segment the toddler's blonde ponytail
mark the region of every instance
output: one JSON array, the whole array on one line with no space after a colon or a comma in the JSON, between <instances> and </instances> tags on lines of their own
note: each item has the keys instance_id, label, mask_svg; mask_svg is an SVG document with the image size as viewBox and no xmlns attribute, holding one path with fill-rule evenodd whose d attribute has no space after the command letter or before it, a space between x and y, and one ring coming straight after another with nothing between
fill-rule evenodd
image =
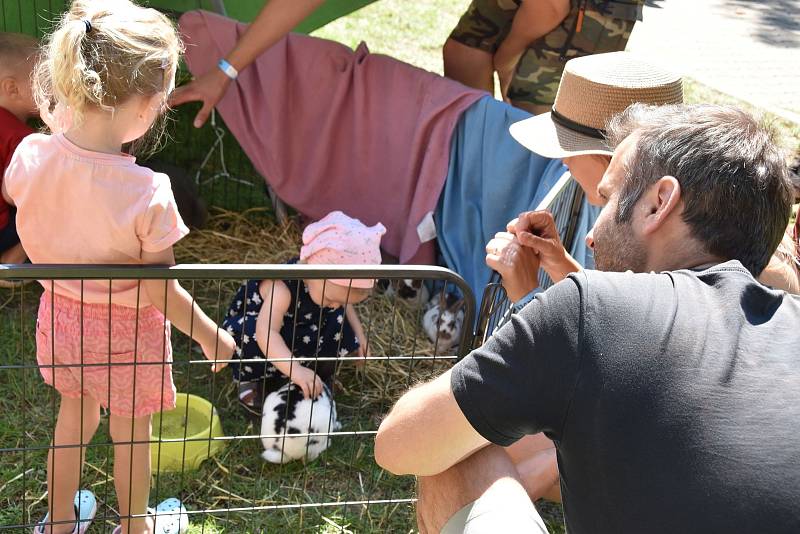
<instances>
[{"instance_id":1,"label":"toddler's blonde ponytail","mask_svg":"<svg viewBox=\"0 0 800 534\"><path fill-rule=\"evenodd\" d=\"M134 95L150 96L169 89L183 47L174 27L167 17L155 10L141 7L128 0L75 0L45 44L43 53L34 75L34 94L40 109L52 109L57 103L69 108L73 124L79 124L87 110L94 109L112 110Z\"/></svg>"}]
</instances>

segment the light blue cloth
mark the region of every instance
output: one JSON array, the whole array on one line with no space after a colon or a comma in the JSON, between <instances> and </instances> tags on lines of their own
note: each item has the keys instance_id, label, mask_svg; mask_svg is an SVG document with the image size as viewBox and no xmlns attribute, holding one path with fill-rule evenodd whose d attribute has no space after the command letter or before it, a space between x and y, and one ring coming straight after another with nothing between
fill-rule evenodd
<instances>
[{"instance_id":1,"label":"light blue cloth","mask_svg":"<svg viewBox=\"0 0 800 534\"><path fill-rule=\"evenodd\" d=\"M585 245L585 237L592 228L602 208L598 206L593 206L588 203L584 197L580 212L575 235L576 237L570 252L574 259L586 269L594 269L595 265L593 255L593 251Z\"/></svg>"},{"instance_id":2,"label":"light blue cloth","mask_svg":"<svg viewBox=\"0 0 800 534\"><path fill-rule=\"evenodd\" d=\"M487 96L472 105L461 117L452 139L448 174L435 214L437 237L444 264L463 277L474 292L479 306L483 291L492 273L485 263L485 245L498 231L504 231L508 222L522 212L534 209L567 169L559 160L553 160L536 155L515 141L507 130L512 123L528 118L530 114ZM586 209L586 204L581 212L573 254L580 263L594 265L582 239L592 226L598 211Z\"/></svg>"}]
</instances>

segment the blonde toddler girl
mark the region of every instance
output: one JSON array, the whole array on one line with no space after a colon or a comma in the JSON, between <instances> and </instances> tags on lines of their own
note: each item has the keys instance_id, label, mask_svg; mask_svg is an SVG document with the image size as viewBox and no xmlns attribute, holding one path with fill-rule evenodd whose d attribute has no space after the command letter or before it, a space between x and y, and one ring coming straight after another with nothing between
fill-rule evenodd
<instances>
[{"instance_id":1,"label":"blonde toddler girl","mask_svg":"<svg viewBox=\"0 0 800 534\"><path fill-rule=\"evenodd\" d=\"M34 76L34 89L42 115L54 133L29 135L19 146L4 176L3 197L17 208L18 236L33 263L97 264L174 264L172 246L188 232L178 213L168 177L137 165L133 156L122 153L122 146L143 137L165 109L183 46L171 22L157 11L137 6L128 0L75 0L47 42ZM235 347L233 339L193 304L191 297L176 281L96 280L41 280L45 290L41 298L37 327L37 358L43 379L60 393L61 402L48 461L48 515L33 531L39 534L83 533L97 510L92 493L78 489L84 449L98 427L101 405L110 411L109 427L114 446L114 480L121 522L115 531L127 534L183 532L189 523L182 505L175 498L160 505L162 516L147 508L151 473L149 449L151 414L176 405L171 372L170 322L182 331L192 334L209 360L229 359ZM225 364L217 363L211 368L217 372Z\"/></svg>"}]
</instances>

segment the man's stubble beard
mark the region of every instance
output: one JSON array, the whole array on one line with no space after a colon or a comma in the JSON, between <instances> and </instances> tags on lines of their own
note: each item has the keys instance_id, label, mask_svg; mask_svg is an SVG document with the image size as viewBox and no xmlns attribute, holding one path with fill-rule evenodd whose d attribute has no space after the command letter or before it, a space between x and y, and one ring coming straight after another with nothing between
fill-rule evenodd
<instances>
[{"instance_id":1,"label":"man's stubble beard","mask_svg":"<svg viewBox=\"0 0 800 534\"><path fill-rule=\"evenodd\" d=\"M634 236L630 222L619 224L613 219L609 223L595 229L594 234L594 250L595 268L600 271L615 272L624 272L628 270L635 272L644 272L647 264L647 254L645 248Z\"/></svg>"}]
</instances>

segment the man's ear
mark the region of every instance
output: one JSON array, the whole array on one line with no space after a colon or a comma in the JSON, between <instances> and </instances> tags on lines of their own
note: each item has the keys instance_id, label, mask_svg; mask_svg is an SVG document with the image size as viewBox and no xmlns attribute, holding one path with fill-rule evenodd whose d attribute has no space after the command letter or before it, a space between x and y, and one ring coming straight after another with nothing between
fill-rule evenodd
<instances>
[{"instance_id":1,"label":"man's ear","mask_svg":"<svg viewBox=\"0 0 800 534\"><path fill-rule=\"evenodd\" d=\"M649 234L658 230L669 218L673 214L678 213L680 202L681 204L681 189L680 184L676 178L672 176L664 176L651 186L642 198L641 208L644 212L642 229L644 234Z\"/></svg>"}]
</instances>

